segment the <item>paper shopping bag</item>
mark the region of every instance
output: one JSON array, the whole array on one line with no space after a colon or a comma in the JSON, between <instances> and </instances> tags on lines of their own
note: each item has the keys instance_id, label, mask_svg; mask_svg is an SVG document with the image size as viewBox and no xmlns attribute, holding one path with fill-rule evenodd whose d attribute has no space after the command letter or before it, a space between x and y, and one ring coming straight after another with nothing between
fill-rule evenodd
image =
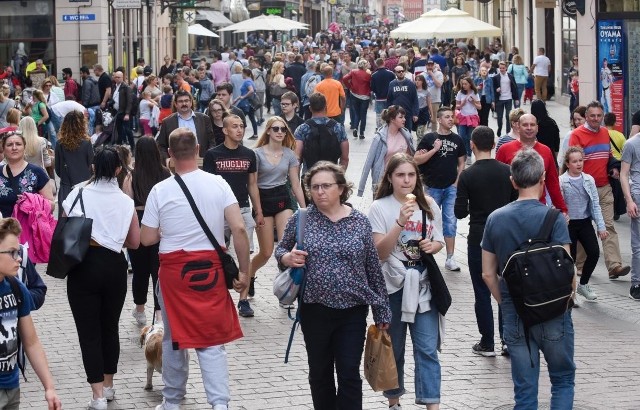
<instances>
[{"instance_id":1,"label":"paper shopping bag","mask_svg":"<svg viewBox=\"0 0 640 410\"><path fill-rule=\"evenodd\" d=\"M375 392L399 388L398 377L391 339L387 331L378 329L374 324L368 328L365 349L364 376L372 388Z\"/></svg>"}]
</instances>

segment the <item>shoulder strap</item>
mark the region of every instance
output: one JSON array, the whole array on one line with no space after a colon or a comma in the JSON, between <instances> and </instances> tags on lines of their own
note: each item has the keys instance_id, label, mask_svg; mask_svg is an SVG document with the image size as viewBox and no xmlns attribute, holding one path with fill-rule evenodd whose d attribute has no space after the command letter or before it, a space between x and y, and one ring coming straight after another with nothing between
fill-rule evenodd
<instances>
[{"instance_id":1,"label":"shoulder strap","mask_svg":"<svg viewBox=\"0 0 640 410\"><path fill-rule=\"evenodd\" d=\"M23 293L18 283L18 278L11 276L6 276L7 279L11 288L12 293L16 299L17 305L16 309L19 311L23 304ZM25 370L25 366L26 362L22 345L19 334L16 335L18 346L17 363L18 367L23 376L24 380L27 381ZM20 319L18 316L18 322Z\"/></svg>"},{"instance_id":2,"label":"shoulder strap","mask_svg":"<svg viewBox=\"0 0 640 410\"><path fill-rule=\"evenodd\" d=\"M426 221L427 217L426 212L425 210L422 210L422 239L426 239Z\"/></svg>"},{"instance_id":3,"label":"shoulder strap","mask_svg":"<svg viewBox=\"0 0 640 410\"><path fill-rule=\"evenodd\" d=\"M305 234L307 219L307 208L299 208L297 223L297 234L296 241L298 250L303 250L304 244L303 246Z\"/></svg>"},{"instance_id":4,"label":"shoulder strap","mask_svg":"<svg viewBox=\"0 0 640 410\"><path fill-rule=\"evenodd\" d=\"M15 193L16 195L17 196L21 194L17 180L14 176L9 165L5 163L5 169L6 167L7 174L11 188Z\"/></svg>"},{"instance_id":5,"label":"shoulder strap","mask_svg":"<svg viewBox=\"0 0 640 410\"><path fill-rule=\"evenodd\" d=\"M611 137L611 135L609 138L611 143L615 149L618 153L621 153L621 150L620 149Z\"/></svg>"},{"instance_id":6,"label":"shoulder strap","mask_svg":"<svg viewBox=\"0 0 640 410\"><path fill-rule=\"evenodd\" d=\"M70 209L68 215L70 215L75 206L79 199L80 203L81 209L83 215L86 215L83 201L82 196L82 192L84 188L80 188L78 194L74 200Z\"/></svg>"},{"instance_id":7,"label":"shoulder strap","mask_svg":"<svg viewBox=\"0 0 640 410\"><path fill-rule=\"evenodd\" d=\"M17 303L17 309L19 310L21 307L23 303L23 295L22 291L19 286L17 277L11 276L6 276L11 288L11 290L16 299Z\"/></svg>"},{"instance_id":8,"label":"shoulder strap","mask_svg":"<svg viewBox=\"0 0 640 410\"><path fill-rule=\"evenodd\" d=\"M192 196L186 185L182 179L178 174L175 174L175 179L181 188L187 199L190 205L195 216L202 228L205 234L211 242L221 258L223 256L224 252L217 241L215 237L207 225L198 209Z\"/></svg>"},{"instance_id":9,"label":"shoulder strap","mask_svg":"<svg viewBox=\"0 0 640 410\"><path fill-rule=\"evenodd\" d=\"M560 213L558 209L553 208L549 208L545 216L543 223L539 232L538 231L537 239L545 240L549 240L554 226L557 218Z\"/></svg>"}]
</instances>

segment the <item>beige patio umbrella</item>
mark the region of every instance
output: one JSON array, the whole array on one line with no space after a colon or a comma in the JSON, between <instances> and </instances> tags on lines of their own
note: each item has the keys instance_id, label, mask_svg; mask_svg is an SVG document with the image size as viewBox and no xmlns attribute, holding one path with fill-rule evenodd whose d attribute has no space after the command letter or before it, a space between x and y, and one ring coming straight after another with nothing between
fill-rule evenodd
<instances>
[{"instance_id":1,"label":"beige patio umbrella","mask_svg":"<svg viewBox=\"0 0 640 410\"><path fill-rule=\"evenodd\" d=\"M270 15L261 15L235 24L234 24L218 30L220 32L232 31L236 33L240 32L261 31L261 30L268 31L280 31L303 30L309 30L309 24L289 20L278 16Z\"/></svg>"},{"instance_id":2,"label":"beige patio umbrella","mask_svg":"<svg viewBox=\"0 0 640 410\"><path fill-rule=\"evenodd\" d=\"M467 37L488 37L501 35L501 29L497 27L477 19L465 12L455 8L451 8L443 12L439 9L435 9L422 15L421 17L405 24L390 32L391 37L403 39L421 39Z\"/></svg>"}]
</instances>

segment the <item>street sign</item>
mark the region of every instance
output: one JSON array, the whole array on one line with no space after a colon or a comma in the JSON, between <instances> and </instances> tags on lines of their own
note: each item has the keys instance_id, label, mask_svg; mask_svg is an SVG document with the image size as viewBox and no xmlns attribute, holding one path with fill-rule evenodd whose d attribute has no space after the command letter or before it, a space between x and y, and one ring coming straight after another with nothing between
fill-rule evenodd
<instances>
[{"instance_id":1,"label":"street sign","mask_svg":"<svg viewBox=\"0 0 640 410\"><path fill-rule=\"evenodd\" d=\"M112 5L113 9L134 9L141 8L142 4L141 0L113 0Z\"/></svg>"},{"instance_id":2,"label":"street sign","mask_svg":"<svg viewBox=\"0 0 640 410\"><path fill-rule=\"evenodd\" d=\"M195 21L196 19L196 11L193 9L186 9L188 10L183 10L183 20L188 23L191 23Z\"/></svg>"},{"instance_id":3,"label":"street sign","mask_svg":"<svg viewBox=\"0 0 640 410\"><path fill-rule=\"evenodd\" d=\"M72 14L68 15L62 15L62 21L65 22L74 22L91 21L95 21L96 19L96 15L94 14Z\"/></svg>"}]
</instances>

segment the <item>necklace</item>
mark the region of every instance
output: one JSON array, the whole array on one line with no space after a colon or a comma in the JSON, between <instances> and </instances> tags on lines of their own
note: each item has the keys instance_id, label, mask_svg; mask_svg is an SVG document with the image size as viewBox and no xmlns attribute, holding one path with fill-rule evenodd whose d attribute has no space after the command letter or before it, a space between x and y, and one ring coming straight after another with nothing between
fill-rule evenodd
<instances>
[{"instance_id":1,"label":"necklace","mask_svg":"<svg viewBox=\"0 0 640 410\"><path fill-rule=\"evenodd\" d=\"M270 152L266 149L264 149L264 151L267 155L272 157L274 158L278 158L282 156L283 155L283 151L282 151L278 153L274 153Z\"/></svg>"}]
</instances>

